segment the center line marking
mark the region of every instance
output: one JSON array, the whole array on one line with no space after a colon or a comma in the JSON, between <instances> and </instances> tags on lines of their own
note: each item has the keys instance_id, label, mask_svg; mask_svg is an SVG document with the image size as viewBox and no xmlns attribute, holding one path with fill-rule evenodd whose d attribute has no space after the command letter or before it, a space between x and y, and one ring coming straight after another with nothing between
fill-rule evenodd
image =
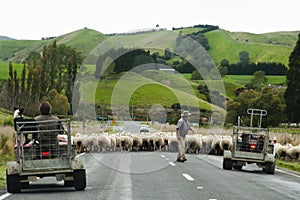
<instances>
[{"instance_id":1,"label":"center line marking","mask_svg":"<svg viewBox=\"0 0 300 200\"><path fill-rule=\"evenodd\" d=\"M170 162L168 163L172 166L176 166L176 164L172 162Z\"/></svg>"},{"instance_id":2,"label":"center line marking","mask_svg":"<svg viewBox=\"0 0 300 200\"><path fill-rule=\"evenodd\" d=\"M10 193L6 193L0 196L0 200L3 200L11 195Z\"/></svg>"},{"instance_id":3,"label":"center line marking","mask_svg":"<svg viewBox=\"0 0 300 200\"><path fill-rule=\"evenodd\" d=\"M194 181L194 177L193 179L189 174L182 174L186 179L190 181Z\"/></svg>"},{"instance_id":4,"label":"center line marking","mask_svg":"<svg viewBox=\"0 0 300 200\"><path fill-rule=\"evenodd\" d=\"M162 158L165 158L165 155L161 155Z\"/></svg>"}]
</instances>

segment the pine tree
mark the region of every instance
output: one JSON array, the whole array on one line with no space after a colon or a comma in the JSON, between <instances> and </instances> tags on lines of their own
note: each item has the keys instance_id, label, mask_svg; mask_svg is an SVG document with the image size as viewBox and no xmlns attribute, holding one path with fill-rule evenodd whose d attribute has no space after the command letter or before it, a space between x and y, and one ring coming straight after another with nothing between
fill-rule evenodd
<instances>
[{"instance_id":1,"label":"pine tree","mask_svg":"<svg viewBox=\"0 0 300 200\"><path fill-rule=\"evenodd\" d=\"M298 40L289 58L289 69L287 72L287 79L286 84L287 82L287 88L285 94L286 109L288 120L293 123L298 122L300 122L300 33L298 36Z\"/></svg>"}]
</instances>

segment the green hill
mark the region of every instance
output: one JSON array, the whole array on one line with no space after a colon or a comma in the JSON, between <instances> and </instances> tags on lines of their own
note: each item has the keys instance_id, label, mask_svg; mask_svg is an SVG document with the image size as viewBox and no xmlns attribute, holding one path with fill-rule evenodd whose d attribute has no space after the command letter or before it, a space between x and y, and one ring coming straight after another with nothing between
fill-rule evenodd
<instances>
[{"instance_id":1,"label":"green hill","mask_svg":"<svg viewBox=\"0 0 300 200\"><path fill-rule=\"evenodd\" d=\"M206 33L205 36L208 38L210 49L208 52L216 63L220 63L221 59L227 59L231 63L235 63L239 62L239 53L242 51L246 51L249 53L250 61L254 63L261 62L271 62L284 63L287 67L289 56L297 39L298 32L282 32L274 33L258 34L244 33L236 32L238 33L233 33L223 30L217 30Z\"/></svg>"},{"instance_id":2,"label":"green hill","mask_svg":"<svg viewBox=\"0 0 300 200\"><path fill-rule=\"evenodd\" d=\"M0 40L0 60L7 62L10 61L17 63L21 62L25 58L26 58L31 51L35 51L40 52L42 51L44 45L52 44L55 39L57 42L57 44L63 44L63 43L67 45L75 48L85 56L98 44L102 41L108 37L100 32L90 29L84 28L52 39L38 40Z\"/></svg>"}]
</instances>

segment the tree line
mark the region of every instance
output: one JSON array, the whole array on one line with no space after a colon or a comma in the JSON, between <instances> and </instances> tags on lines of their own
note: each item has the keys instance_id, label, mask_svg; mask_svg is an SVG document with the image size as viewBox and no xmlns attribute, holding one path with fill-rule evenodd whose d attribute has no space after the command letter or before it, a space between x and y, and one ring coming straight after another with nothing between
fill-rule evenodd
<instances>
[{"instance_id":1,"label":"tree line","mask_svg":"<svg viewBox=\"0 0 300 200\"><path fill-rule=\"evenodd\" d=\"M21 75L18 75L11 62L9 65L9 78L3 85L0 97L0 106L10 110L15 106L22 107L26 107L25 112L28 116L35 115L38 109L37 108L40 101L46 99L53 102L55 105L55 101L60 101L57 105L58 107L57 114L65 114L71 111L72 94L75 87L79 87L74 83L77 72L77 70L81 64L83 58L77 50L67 46L64 44L57 45L55 40L52 44L44 46L41 54L32 50L23 63L23 69Z\"/></svg>"}]
</instances>

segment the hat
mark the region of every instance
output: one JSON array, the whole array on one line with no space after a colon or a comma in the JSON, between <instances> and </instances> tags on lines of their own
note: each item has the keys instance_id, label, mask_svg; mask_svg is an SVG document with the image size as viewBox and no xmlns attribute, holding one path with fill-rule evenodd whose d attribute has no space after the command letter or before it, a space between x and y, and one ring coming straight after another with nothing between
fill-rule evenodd
<instances>
[{"instance_id":1,"label":"hat","mask_svg":"<svg viewBox=\"0 0 300 200\"><path fill-rule=\"evenodd\" d=\"M190 111L183 111L184 112L180 115L183 117L186 116L190 116L192 114L188 112Z\"/></svg>"}]
</instances>

